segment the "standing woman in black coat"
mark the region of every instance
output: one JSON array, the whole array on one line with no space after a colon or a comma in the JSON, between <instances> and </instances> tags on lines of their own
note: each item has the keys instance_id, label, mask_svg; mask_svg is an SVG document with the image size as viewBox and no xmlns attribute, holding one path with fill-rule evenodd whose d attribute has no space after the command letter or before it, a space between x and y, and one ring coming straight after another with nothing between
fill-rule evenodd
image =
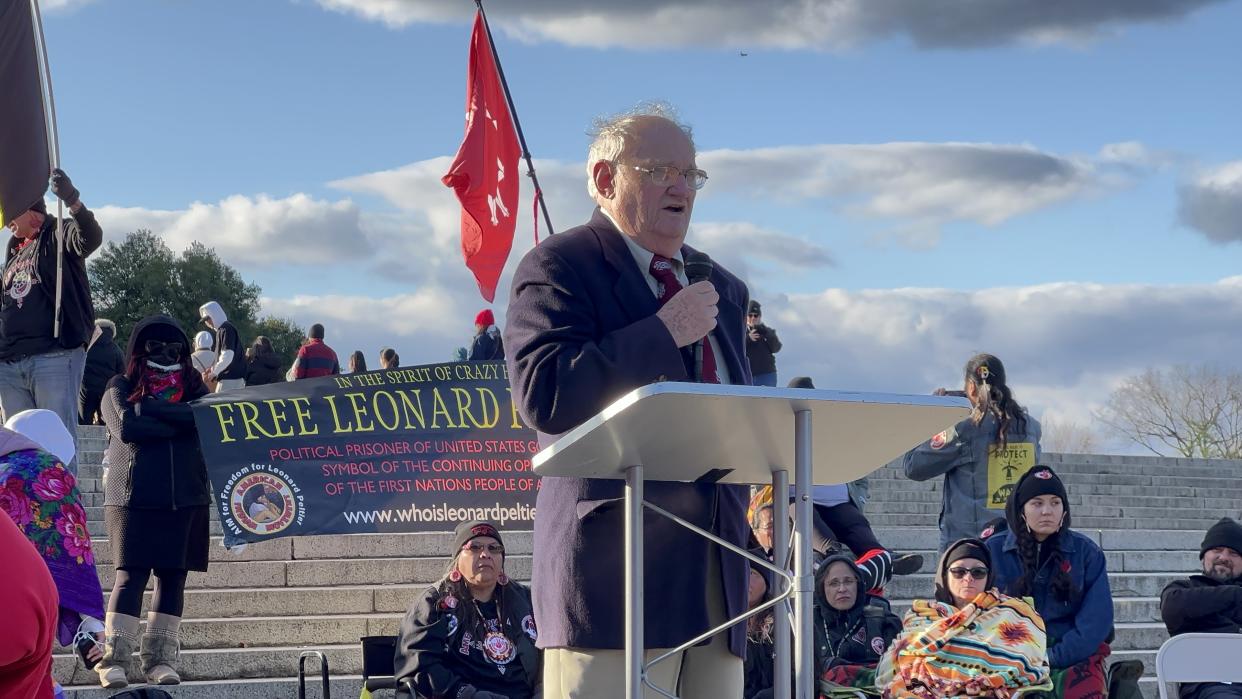
<instances>
[{"instance_id":1,"label":"standing woman in black coat","mask_svg":"<svg viewBox=\"0 0 1242 699\"><path fill-rule=\"evenodd\" d=\"M124 687L133 652L137 647L143 591L153 571L156 581L146 630L141 639L142 674L153 684L176 684L181 680L172 666L179 653L179 627L188 570L207 571L210 489L189 402L209 393L190 359L190 341L176 321L163 315L146 317L133 328L126 354L126 373L110 380L100 408L111 438L107 448L110 471L105 490L105 522L117 570L105 622L105 658L95 667L105 688Z\"/></svg>"}]
</instances>

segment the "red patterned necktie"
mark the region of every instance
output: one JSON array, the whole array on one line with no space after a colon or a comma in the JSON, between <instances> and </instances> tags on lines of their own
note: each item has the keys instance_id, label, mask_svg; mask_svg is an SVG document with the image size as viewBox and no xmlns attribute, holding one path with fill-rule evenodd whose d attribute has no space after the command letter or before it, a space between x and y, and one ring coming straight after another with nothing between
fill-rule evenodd
<instances>
[{"instance_id":1,"label":"red patterned necktie","mask_svg":"<svg viewBox=\"0 0 1242 699\"><path fill-rule=\"evenodd\" d=\"M683 288L675 273L672 261L668 258L660 255L654 255L649 269L651 276L657 280L659 300L661 307L666 303ZM703 340L703 383L720 383L716 361L711 344L705 336ZM688 369L693 378L692 364Z\"/></svg>"}]
</instances>

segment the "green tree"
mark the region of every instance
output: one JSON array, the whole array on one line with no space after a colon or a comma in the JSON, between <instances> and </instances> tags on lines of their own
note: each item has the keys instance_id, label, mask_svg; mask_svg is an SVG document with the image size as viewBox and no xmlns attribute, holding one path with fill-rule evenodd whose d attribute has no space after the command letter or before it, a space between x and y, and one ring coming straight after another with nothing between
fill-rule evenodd
<instances>
[{"instance_id":1,"label":"green tree","mask_svg":"<svg viewBox=\"0 0 1242 699\"><path fill-rule=\"evenodd\" d=\"M282 360L282 369L287 370L291 365L305 337L305 330L299 326L291 319L272 316L267 316L257 323L255 330L255 336L261 335L267 337L272 344L274 350Z\"/></svg>"},{"instance_id":2,"label":"green tree","mask_svg":"<svg viewBox=\"0 0 1242 699\"><path fill-rule=\"evenodd\" d=\"M210 300L218 301L237 329L245 345L253 342L258 322L260 286L245 281L237 271L222 261L213 249L196 241L178 256L156 235L149 230L141 229L131 233L120 243L109 242L87 265L97 315L115 321L118 341L123 347L134 324L143 317L156 313L165 313L176 319L191 337L202 328L198 313L199 306ZM295 324L286 322L290 329L297 329Z\"/></svg>"},{"instance_id":3,"label":"green tree","mask_svg":"<svg viewBox=\"0 0 1242 699\"><path fill-rule=\"evenodd\" d=\"M138 320L154 313L170 313L172 279L175 272L176 258L164 242L149 230L141 229L129 234L122 243L109 242L89 263L88 272L97 316L113 320L117 327L117 341L123 348L130 330Z\"/></svg>"}]
</instances>

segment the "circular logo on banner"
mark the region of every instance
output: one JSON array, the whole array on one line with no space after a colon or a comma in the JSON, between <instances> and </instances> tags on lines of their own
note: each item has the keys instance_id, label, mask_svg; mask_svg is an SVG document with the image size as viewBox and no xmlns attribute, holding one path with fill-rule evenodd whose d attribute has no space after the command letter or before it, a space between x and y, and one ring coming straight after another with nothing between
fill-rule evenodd
<instances>
[{"instance_id":1,"label":"circular logo on banner","mask_svg":"<svg viewBox=\"0 0 1242 699\"><path fill-rule=\"evenodd\" d=\"M268 472L258 472L243 477L236 483L230 493L230 512L238 525L251 533L265 535L275 534L284 530L297 519L297 503L290 485L285 479Z\"/></svg>"}]
</instances>

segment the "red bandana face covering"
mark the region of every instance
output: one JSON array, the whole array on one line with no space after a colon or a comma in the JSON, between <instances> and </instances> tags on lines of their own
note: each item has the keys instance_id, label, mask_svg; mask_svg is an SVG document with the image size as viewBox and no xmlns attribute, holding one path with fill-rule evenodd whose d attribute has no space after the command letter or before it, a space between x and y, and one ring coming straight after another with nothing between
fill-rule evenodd
<instances>
[{"instance_id":1,"label":"red bandana face covering","mask_svg":"<svg viewBox=\"0 0 1242 699\"><path fill-rule=\"evenodd\" d=\"M157 398L174 402L180 401L184 392L182 372L178 370L171 372L163 372L149 367L143 379L144 385L144 394Z\"/></svg>"}]
</instances>

